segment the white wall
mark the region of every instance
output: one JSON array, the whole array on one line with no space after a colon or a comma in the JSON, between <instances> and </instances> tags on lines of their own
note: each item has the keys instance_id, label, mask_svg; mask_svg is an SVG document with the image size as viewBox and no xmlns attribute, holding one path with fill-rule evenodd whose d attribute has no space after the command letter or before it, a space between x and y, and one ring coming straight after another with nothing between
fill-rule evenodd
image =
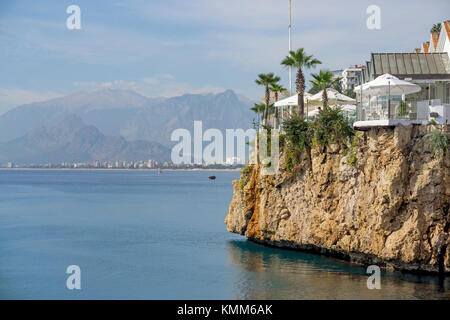
<instances>
[{"instance_id":1,"label":"white wall","mask_svg":"<svg viewBox=\"0 0 450 320\"><path fill-rule=\"evenodd\" d=\"M447 52L447 53L450 59L450 42L444 23L440 24L442 25L440 34L438 40L437 52Z\"/></svg>"}]
</instances>

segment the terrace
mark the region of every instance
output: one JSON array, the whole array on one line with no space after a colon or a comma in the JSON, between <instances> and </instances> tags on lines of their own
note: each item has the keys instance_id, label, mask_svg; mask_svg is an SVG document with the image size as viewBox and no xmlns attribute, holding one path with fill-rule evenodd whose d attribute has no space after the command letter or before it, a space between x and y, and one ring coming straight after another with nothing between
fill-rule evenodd
<instances>
[{"instance_id":1,"label":"terrace","mask_svg":"<svg viewBox=\"0 0 450 320\"><path fill-rule=\"evenodd\" d=\"M437 123L446 124L450 123L450 65L447 53L373 53L371 61L367 63L367 67L363 76L365 83L355 88L358 102L356 121L353 127L362 128L376 126L394 126L398 124L406 125L410 123L426 124L433 120ZM412 84L417 90L403 91L395 86L394 82L382 90L363 90L374 80L384 74L391 74L398 80Z\"/></svg>"}]
</instances>

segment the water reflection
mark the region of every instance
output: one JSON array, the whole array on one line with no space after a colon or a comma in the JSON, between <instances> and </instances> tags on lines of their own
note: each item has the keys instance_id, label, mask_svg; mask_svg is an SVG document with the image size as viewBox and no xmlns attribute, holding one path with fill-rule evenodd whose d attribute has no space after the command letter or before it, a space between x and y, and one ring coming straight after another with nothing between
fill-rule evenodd
<instances>
[{"instance_id":1,"label":"water reflection","mask_svg":"<svg viewBox=\"0 0 450 320\"><path fill-rule=\"evenodd\" d=\"M227 243L228 258L230 265L237 270L233 285L233 298L240 299L450 299L450 281L448 277L440 283L439 278L432 276L420 276L382 271L381 290L369 290L366 284L368 276L365 268L315 254L266 247L246 240L234 240Z\"/></svg>"}]
</instances>

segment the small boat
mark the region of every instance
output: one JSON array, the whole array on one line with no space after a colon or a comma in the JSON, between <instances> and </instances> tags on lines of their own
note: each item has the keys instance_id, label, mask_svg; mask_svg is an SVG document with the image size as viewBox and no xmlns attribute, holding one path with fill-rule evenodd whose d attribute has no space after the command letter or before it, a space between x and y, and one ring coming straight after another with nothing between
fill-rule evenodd
<instances>
[{"instance_id":1,"label":"small boat","mask_svg":"<svg viewBox=\"0 0 450 320\"><path fill-rule=\"evenodd\" d=\"M216 178L216 176L212 175L208 177L210 180L215 180Z\"/></svg>"}]
</instances>

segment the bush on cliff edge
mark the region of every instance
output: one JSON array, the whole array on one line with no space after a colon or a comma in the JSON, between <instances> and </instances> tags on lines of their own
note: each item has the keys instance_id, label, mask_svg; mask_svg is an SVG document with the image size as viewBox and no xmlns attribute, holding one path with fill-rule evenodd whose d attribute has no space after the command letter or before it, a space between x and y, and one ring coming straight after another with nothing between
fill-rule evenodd
<instances>
[{"instance_id":1,"label":"bush on cliff edge","mask_svg":"<svg viewBox=\"0 0 450 320\"><path fill-rule=\"evenodd\" d=\"M346 118L339 109L335 109L325 106L324 109L319 111L318 115L312 122L308 122L299 117L293 117L285 122L284 126L285 134L282 140L284 149L286 156L286 167L289 172L296 163L297 163L301 153L305 148L309 153L311 147L321 146L324 147L333 144L339 144L342 148L347 149L347 144L352 141L355 131L349 126ZM355 157L354 162L357 161Z\"/></svg>"}]
</instances>

